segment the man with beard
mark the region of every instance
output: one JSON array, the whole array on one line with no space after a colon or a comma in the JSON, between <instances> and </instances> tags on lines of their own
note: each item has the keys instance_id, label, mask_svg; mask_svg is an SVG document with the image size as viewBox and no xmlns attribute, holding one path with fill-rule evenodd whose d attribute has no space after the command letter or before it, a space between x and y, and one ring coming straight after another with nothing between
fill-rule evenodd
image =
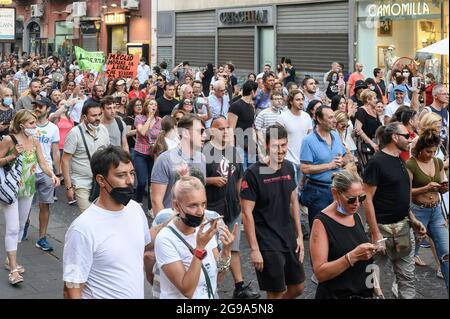
<instances>
[{"instance_id":1,"label":"man with beard","mask_svg":"<svg viewBox=\"0 0 450 319\"><path fill-rule=\"evenodd\" d=\"M365 78L364 74L362 73L363 69L363 65L361 63L357 62L355 65L355 72L351 74L348 81L347 92L347 96L349 97L353 96L355 92L354 93L355 85L356 81L360 80L364 80Z\"/></svg>"},{"instance_id":2,"label":"man with beard","mask_svg":"<svg viewBox=\"0 0 450 319\"><path fill-rule=\"evenodd\" d=\"M109 145L110 141L109 134L107 128L101 124L101 117L102 111L101 107L96 104L85 104L82 110L82 122L77 126L71 129L66 138L64 148L64 153L62 157L62 169L64 177L68 200L72 201L76 198L81 213L88 208L91 204L89 200L91 190L93 186L90 160L93 154L102 146Z\"/></svg>"},{"instance_id":3,"label":"man with beard","mask_svg":"<svg viewBox=\"0 0 450 319\"><path fill-rule=\"evenodd\" d=\"M103 149L99 150L93 154L92 165L89 169L94 175L100 189L99 197L90 207L71 224L66 234L63 259L64 298L72 299L144 299L144 268L148 276L151 272L148 261L144 259L144 254L150 250L151 241L148 222L142 209L138 203L132 200L133 195L134 171L130 156L119 147L111 145Z\"/></svg>"},{"instance_id":4,"label":"man with beard","mask_svg":"<svg viewBox=\"0 0 450 319\"><path fill-rule=\"evenodd\" d=\"M282 126L274 125L266 129L265 140L269 155L266 162L258 162L250 166L245 173L241 186L241 204L245 231L250 248L250 256L252 264L255 268L260 290L267 291L267 299L294 299L303 293L305 276L303 265L304 254L303 237L300 224L300 211L297 198L297 187L293 178L294 172L292 164L285 159L288 142L287 132Z\"/></svg>"},{"instance_id":5,"label":"man with beard","mask_svg":"<svg viewBox=\"0 0 450 319\"><path fill-rule=\"evenodd\" d=\"M367 195L367 199L364 204L364 209L371 234L372 244L387 237L385 254L378 254L374 256L375 263L382 269L389 258L393 266L396 282L393 287L394 295L396 291L400 299L415 299L415 274L414 246L415 240L410 225L423 237L426 233L426 229L423 225L414 215L410 209L411 191L411 182L404 162L399 156L402 151L408 151L412 140L407 128L399 122L393 122L381 127L376 131L381 151L376 153L369 161L364 171L364 190Z\"/></svg>"},{"instance_id":6,"label":"man with beard","mask_svg":"<svg viewBox=\"0 0 450 319\"><path fill-rule=\"evenodd\" d=\"M37 118L36 125L36 137L39 141L45 159L49 167L56 167L56 176L60 177L60 161L59 140L60 142L59 128L54 124L48 120L48 114L50 107L47 101L41 100L35 100L33 110ZM54 191L55 187L51 177L44 173L39 166L36 169L36 197L39 204L39 240L35 243L36 247L46 251L52 251L53 249L46 237L50 211L49 210L49 205L54 203Z\"/></svg>"},{"instance_id":7,"label":"man with beard","mask_svg":"<svg viewBox=\"0 0 450 319\"><path fill-rule=\"evenodd\" d=\"M267 72L262 75L263 88L259 89L255 100L255 108L259 111L266 109L270 106L270 95L274 85L275 79L275 73L271 72Z\"/></svg>"},{"instance_id":8,"label":"man with beard","mask_svg":"<svg viewBox=\"0 0 450 319\"><path fill-rule=\"evenodd\" d=\"M29 93L26 95L19 98L15 106L16 111L20 110L21 109L25 109L32 110L33 106L32 102L36 101L36 99L40 99L39 92L40 94L41 86L41 80L40 80L36 78L30 82L29 87Z\"/></svg>"},{"instance_id":9,"label":"man with beard","mask_svg":"<svg viewBox=\"0 0 450 319\"><path fill-rule=\"evenodd\" d=\"M307 76L302 82L302 86L304 95L304 105L308 105L310 101L315 100L321 100L320 93L318 89L317 90L317 85L315 79L311 77Z\"/></svg>"},{"instance_id":10,"label":"man with beard","mask_svg":"<svg viewBox=\"0 0 450 319\"><path fill-rule=\"evenodd\" d=\"M17 94L17 98L20 98L23 92L26 91L28 84L29 79L28 74L31 68L30 62L26 61L21 64L21 67L19 71L15 74L14 79L14 83L15 91Z\"/></svg>"},{"instance_id":11,"label":"man with beard","mask_svg":"<svg viewBox=\"0 0 450 319\"><path fill-rule=\"evenodd\" d=\"M101 104L101 100L103 97L105 90L103 86L104 85L95 85L93 88L92 92L92 96L87 99L84 104L84 105L89 104L97 104L99 107Z\"/></svg>"}]
</instances>

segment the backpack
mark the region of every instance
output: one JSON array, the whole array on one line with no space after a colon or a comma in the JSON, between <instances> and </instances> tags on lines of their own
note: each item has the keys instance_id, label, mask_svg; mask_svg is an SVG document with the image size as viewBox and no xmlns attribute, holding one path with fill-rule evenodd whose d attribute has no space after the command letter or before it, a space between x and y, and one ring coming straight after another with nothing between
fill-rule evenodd
<instances>
[{"instance_id":1,"label":"backpack","mask_svg":"<svg viewBox=\"0 0 450 319\"><path fill-rule=\"evenodd\" d=\"M115 120L119 128L120 132L120 137L121 145L122 147L122 136L124 128L122 121L119 117L115 117Z\"/></svg>"},{"instance_id":2,"label":"backpack","mask_svg":"<svg viewBox=\"0 0 450 319\"><path fill-rule=\"evenodd\" d=\"M20 154L15 161L15 163L9 166L0 167L0 202L5 204L10 205L16 201L18 197L19 186L21 177L22 169L22 157ZM9 135L13 141L15 146L17 143L17 139L13 135Z\"/></svg>"}]
</instances>

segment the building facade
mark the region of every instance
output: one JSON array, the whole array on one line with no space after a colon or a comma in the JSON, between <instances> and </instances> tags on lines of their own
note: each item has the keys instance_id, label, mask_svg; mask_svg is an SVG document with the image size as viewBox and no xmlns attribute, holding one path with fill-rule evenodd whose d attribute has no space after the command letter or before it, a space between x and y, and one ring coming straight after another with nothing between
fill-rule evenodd
<instances>
[{"instance_id":1,"label":"building facade","mask_svg":"<svg viewBox=\"0 0 450 319\"><path fill-rule=\"evenodd\" d=\"M185 60L189 61L194 67L202 69L207 62L217 65L229 62L235 64L240 78L244 79L249 72L261 72L265 63L270 64L274 70L282 57L289 57L297 71L297 79L301 79L306 75L311 75L321 82L324 72L329 70L331 62L336 61L343 63L346 71L353 72L354 62L358 60L364 64L366 76L371 76L374 67L385 67L383 50L392 44L397 48L398 57L409 57L421 65L416 71L436 70L435 65L439 64L439 72L444 74L444 82L448 82L448 56L416 55L416 51L427 45L448 37L448 0L414 0L410 1L388 0L258 0L201 0L191 1L175 0L169 1L155 0L152 9L154 13L152 63L168 62L169 66L174 66ZM428 11L424 11L424 3L428 5Z\"/></svg>"},{"instance_id":2,"label":"building facade","mask_svg":"<svg viewBox=\"0 0 450 319\"><path fill-rule=\"evenodd\" d=\"M16 0L10 5L16 9L16 40L9 43L4 42L1 48L3 53L15 52L19 54L23 52L45 55L72 56L73 52L73 46L80 46L89 51L102 51L106 53L126 53L130 47L134 49L133 53L139 52L149 59L150 51L137 48L149 48L151 36L150 26L151 22L151 2L139 0L96 0L75 2L66 0Z\"/></svg>"}]
</instances>

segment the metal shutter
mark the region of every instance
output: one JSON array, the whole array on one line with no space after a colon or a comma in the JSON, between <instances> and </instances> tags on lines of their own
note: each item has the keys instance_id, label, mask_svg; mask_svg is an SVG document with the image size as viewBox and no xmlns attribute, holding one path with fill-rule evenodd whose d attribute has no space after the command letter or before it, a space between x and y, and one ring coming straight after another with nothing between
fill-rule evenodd
<instances>
[{"instance_id":1,"label":"metal shutter","mask_svg":"<svg viewBox=\"0 0 450 319\"><path fill-rule=\"evenodd\" d=\"M158 46L157 51L157 62L158 66L161 62L165 61L167 64L169 69L173 64L172 63L172 47L170 46Z\"/></svg>"},{"instance_id":2,"label":"metal shutter","mask_svg":"<svg viewBox=\"0 0 450 319\"><path fill-rule=\"evenodd\" d=\"M219 29L218 44L218 63L223 64L231 62L235 67L238 74L244 73L247 74L254 71L254 32L255 34L254 28L231 28L227 29Z\"/></svg>"},{"instance_id":3,"label":"metal shutter","mask_svg":"<svg viewBox=\"0 0 450 319\"><path fill-rule=\"evenodd\" d=\"M97 38L96 34L83 34L82 37L83 45L83 49L87 51L97 51Z\"/></svg>"},{"instance_id":4,"label":"metal shutter","mask_svg":"<svg viewBox=\"0 0 450 319\"><path fill-rule=\"evenodd\" d=\"M175 61L174 62L175 65L180 62L186 60L190 62L191 66L196 67L203 67L208 63L214 63L215 59L215 44L216 18L215 11L202 11L198 12L190 12L176 13Z\"/></svg>"},{"instance_id":5,"label":"metal shutter","mask_svg":"<svg viewBox=\"0 0 450 319\"><path fill-rule=\"evenodd\" d=\"M300 73L302 78L306 74L313 74L317 72L325 72L329 70L331 62L335 61L339 61L345 64L348 60L348 32L349 10L347 2L328 2L330 3L310 4L291 6L277 6L277 57L279 61L283 57L287 57L291 58L293 64Z\"/></svg>"}]
</instances>

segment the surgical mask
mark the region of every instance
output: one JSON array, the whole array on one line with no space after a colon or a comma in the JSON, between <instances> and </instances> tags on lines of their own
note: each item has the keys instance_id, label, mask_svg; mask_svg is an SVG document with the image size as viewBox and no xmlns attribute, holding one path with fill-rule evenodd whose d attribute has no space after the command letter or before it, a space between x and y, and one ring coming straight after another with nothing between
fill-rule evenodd
<instances>
[{"instance_id":1,"label":"surgical mask","mask_svg":"<svg viewBox=\"0 0 450 319\"><path fill-rule=\"evenodd\" d=\"M336 209L338 213L339 213L345 216L351 216L352 214L347 212L339 202L338 201Z\"/></svg>"},{"instance_id":2,"label":"surgical mask","mask_svg":"<svg viewBox=\"0 0 450 319\"><path fill-rule=\"evenodd\" d=\"M13 99L8 97L9 98L5 98L3 99L3 103L5 106L9 106L8 107L12 105L13 101Z\"/></svg>"},{"instance_id":3,"label":"surgical mask","mask_svg":"<svg viewBox=\"0 0 450 319\"><path fill-rule=\"evenodd\" d=\"M410 73L408 72L404 72L401 74L405 77L409 77Z\"/></svg>"},{"instance_id":4,"label":"surgical mask","mask_svg":"<svg viewBox=\"0 0 450 319\"><path fill-rule=\"evenodd\" d=\"M117 203L123 205L123 206L127 206L129 202L130 202L134 195L134 189L132 185L131 186L123 187L114 187L108 182L106 178L105 179L105 180L111 187L112 188L109 194L116 202Z\"/></svg>"},{"instance_id":5,"label":"surgical mask","mask_svg":"<svg viewBox=\"0 0 450 319\"><path fill-rule=\"evenodd\" d=\"M24 128L24 134L29 137L34 137L36 134L36 128Z\"/></svg>"},{"instance_id":6,"label":"surgical mask","mask_svg":"<svg viewBox=\"0 0 450 319\"><path fill-rule=\"evenodd\" d=\"M332 81L337 81L337 76L335 75L332 76Z\"/></svg>"},{"instance_id":7,"label":"surgical mask","mask_svg":"<svg viewBox=\"0 0 450 319\"><path fill-rule=\"evenodd\" d=\"M369 85L370 90L374 91L375 90L375 86L371 85L370 87Z\"/></svg>"},{"instance_id":8,"label":"surgical mask","mask_svg":"<svg viewBox=\"0 0 450 319\"><path fill-rule=\"evenodd\" d=\"M200 216L196 216L185 213L184 212L185 217L182 217L180 214L179 216L182 221L186 226L195 228L201 225L202 222L204 218L204 214Z\"/></svg>"}]
</instances>

